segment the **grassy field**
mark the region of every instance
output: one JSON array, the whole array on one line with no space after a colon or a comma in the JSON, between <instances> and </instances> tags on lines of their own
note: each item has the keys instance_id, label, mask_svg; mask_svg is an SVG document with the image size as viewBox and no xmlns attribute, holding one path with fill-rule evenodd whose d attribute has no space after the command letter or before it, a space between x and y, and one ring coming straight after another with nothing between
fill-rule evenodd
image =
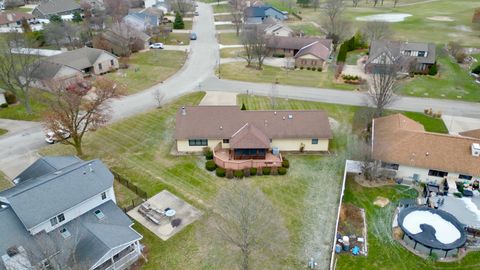
<instances>
[{"instance_id":1,"label":"grassy field","mask_svg":"<svg viewBox=\"0 0 480 270\"><path fill-rule=\"evenodd\" d=\"M294 85L312 87L334 88L344 90L353 90L359 86L355 86L346 84L338 84L333 82L333 71L322 72L305 70L300 70L288 71L278 67L264 66L263 70L257 70L253 68L247 68L245 62L237 62L233 63L222 64L220 68L222 78L243 81L267 83L274 83L277 78L280 84Z\"/></svg>"},{"instance_id":2,"label":"grassy field","mask_svg":"<svg viewBox=\"0 0 480 270\"><path fill-rule=\"evenodd\" d=\"M242 48L225 48L220 50L220 57L223 58L231 58L238 57L238 55L243 53L244 51L244 49Z\"/></svg>"},{"instance_id":3,"label":"grassy field","mask_svg":"<svg viewBox=\"0 0 480 270\"><path fill-rule=\"evenodd\" d=\"M216 178L204 169L204 158L194 156L171 156L170 151L174 143L173 136L174 115L179 106L194 104L198 104L205 93L195 93L181 98L170 105L114 124L87 135L84 141L86 158L99 158L146 191L151 196L166 188L203 211L205 216L169 240L164 242L154 236L139 225L134 225L145 237L143 241L149 249L149 260L144 269L210 269L208 256L204 252L208 243L208 236L202 235L211 202L219 188L227 184L230 180ZM341 161L327 157L313 155L311 156L288 156L291 166L288 175L281 176L252 177L244 180L260 188L278 209L289 232L289 238L291 245L288 249L290 255L284 259L281 269L299 269L303 267L306 256L305 251L314 235L320 239L317 244L323 248L322 256L327 256L334 224L336 207L341 181ZM356 108L352 107L301 101L279 99L277 109L324 109L340 123L348 125ZM244 102L249 109L268 109L270 105L269 98L248 96L239 96L239 102ZM43 149L41 154L73 154L72 148L59 144ZM343 135L336 134L331 149L339 153L344 146ZM315 215L320 214L321 218L315 217L314 222L323 222L313 227L317 230L321 227L320 231L307 230L311 228L310 219L312 209L316 209ZM121 194L122 200L128 204L129 194ZM328 257L322 259L321 264L328 262ZM230 269L230 265L223 268Z\"/></svg>"},{"instance_id":4,"label":"grassy field","mask_svg":"<svg viewBox=\"0 0 480 270\"><path fill-rule=\"evenodd\" d=\"M458 269L469 270L478 269L480 265L479 252L471 252L459 262L449 263L436 263L420 258L407 250L392 238L391 225L394 207L395 202L402 198L416 198L417 192L404 186L386 186L378 188L369 188L363 187L356 183L352 178L347 181L344 198L344 202L354 204L366 210L368 233L368 256L352 256L345 253L337 257L337 269L392 269L399 270L422 269ZM373 205L373 203L377 196L388 198L392 203L383 208Z\"/></svg>"},{"instance_id":5,"label":"grassy field","mask_svg":"<svg viewBox=\"0 0 480 270\"><path fill-rule=\"evenodd\" d=\"M222 34L218 34L218 42L223 45L239 45L241 44L240 39L237 35L236 37L236 33L220 33Z\"/></svg>"},{"instance_id":6,"label":"grassy field","mask_svg":"<svg viewBox=\"0 0 480 270\"><path fill-rule=\"evenodd\" d=\"M223 13L230 12L230 5L228 4L214 4L213 6L212 4L213 12L216 13Z\"/></svg>"},{"instance_id":7,"label":"grassy field","mask_svg":"<svg viewBox=\"0 0 480 270\"><path fill-rule=\"evenodd\" d=\"M439 74L436 76L417 76L413 79L406 79L409 81L403 83L400 88L401 94L406 95L426 97L456 99L469 101L480 102L480 86L474 82L473 78L468 73L469 71L463 69L449 57L442 53L437 48L437 53L440 54L437 59L439 70Z\"/></svg>"},{"instance_id":8,"label":"grassy field","mask_svg":"<svg viewBox=\"0 0 480 270\"><path fill-rule=\"evenodd\" d=\"M218 30L226 30L235 29L235 25L231 24L224 24L220 25L215 25L215 29Z\"/></svg>"},{"instance_id":9,"label":"grassy field","mask_svg":"<svg viewBox=\"0 0 480 270\"><path fill-rule=\"evenodd\" d=\"M40 90L32 90L31 95L32 93L31 100L31 104L33 112L32 114L27 114L24 107L22 103L18 103L13 105L9 105L9 107L5 108L0 108L0 118L16 120L33 121L39 121L41 118L42 112L48 108L45 104L45 99L47 99L49 95L47 92Z\"/></svg>"},{"instance_id":10,"label":"grassy field","mask_svg":"<svg viewBox=\"0 0 480 270\"><path fill-rule=\"evenodd\" d=\"M166 40L162 40L161 42L162 42L166 45L186 45L190 44L190 35L187 33L170 33Z\"/></svg>"},{"instance_id":11,"label":"grassy field","mask_svg":"<svg viewBox=\"0 0 480 270\"><path fill-rule=\"evenodd\" d=\"M12 183L5 174L1 171L0 172L0 191L1 191L8 188L12 186Z\"/></svg>"},{"instance_id":12,"label":"grassy field","mask_svg":"<svg viewBox=\"0 0 480 270\"><path fill-rule=\"evenodd\" d=\"M182 66L185 60L185 53L180 51L150 50L150 51L133 54L130 58L130 67L125 70L120 70L114 73L109 73L107 76L112 79L127 85L128 94L132 94L143 90L155 84L165 80L179 70Z\"/></svg>"},{"instance_id":13,"label":"grassy field","mask_svg":"<svg viewBox=\"0 0 480 270\"><path fill-rule=\"evenodd\" d=\"M1 136L7 133L8 131L9 130L3 129L0 128L0 136Z\"/></svg>"},{"instance_id":14,"label":"grassy field","mask_svg":"<svg viewBox=\"0 0 480 270\"><path fill-rule=\"evenodd\" d=\"M232 21L233 19L234 18L230 15L217 15L215 16L214 17L214 21Z\"/></svg>"},{"instance_id":15,"label":"grassy field","mask_svg":"<svg viewBox=\"0 0 480 270\"><path fill-rule=\"evenodd\" d=\"M403 114L411 119L416 121L420 123L424 126L425 130L430 132L443 133L448 134L448 130L445 124L441 118L434 118L429 116L422 113L410 112L404 112Z\"/></svg>"},{"instance_id":16,"label":"grassy field","mask_svg":"<svg viewBox=\"0 0 480 270\"><path fill-rule=\"evenodd\" d=\"M292 30L300 32L300 31L309 36L317 36L322 35L321 29L317 27L310 23L306 23L304 22L298 23L297 22L289 24L289 26Z\"/></svg>"}]
</instances>

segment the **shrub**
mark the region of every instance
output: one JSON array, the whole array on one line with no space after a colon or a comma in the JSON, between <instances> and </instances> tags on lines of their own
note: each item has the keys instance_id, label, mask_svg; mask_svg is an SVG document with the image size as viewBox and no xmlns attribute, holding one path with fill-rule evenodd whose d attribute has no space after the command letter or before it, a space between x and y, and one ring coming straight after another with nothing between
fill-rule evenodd
<instances>
[{"instance_id":1,"label":"shrub","mask_svg":"<svg viewBox=\"0 0 480 270\"><path fill-rule=\"evenodd\" d=\"M245 107L245 103L242 103L241 111L242 110L247 110L246 105Z\"/></svg>"},{"instance_id":2,"label":"shrub","mask_svg":"<svg viewBox=\"0 0 480 270\"><path fill-rule=\"evenodd\" d=\"M458 192L454 193L454 196L460 198L464 197L463 196L462 193Z\"/></svg>"},{"instance_id":3,"label":"shrub","mask_svg":"<svg viewBox=\"0 0 480 270\"><path fill-rule=\"evenodd\" d=\"M299 68L295 65L294 68L295 69Z\"/></svg>"},{"instance_id":4,"label":"shrub","mask_svg":"<svg viewBox=\"0 0 480 270\"><path fill-rule=\"evenodd\" d=\"M287 168L289 168L290 164L289 166L289 160L287 159L283 159L282 163L282 167Z\"/></svg>"},{"instance_id":5,"label":"shrub","mask_svg":"<svg viewBox=\"0 0 480 270\"><path fill-rule=\"evenodd\" d=\"M6 103L2 103L4 104L0 104L0 108L7 108L8 106L8 104Z\"/></svg>"},{"instance_id":6,"label":"shrub","mask_svg":"<svg viewBox=\"0 0 480 270\"><path fill-rule=\"evenodd\" d=\"M216 169L216 165L214 161L212 160L208 160L205 165L205 168L209 171L214 171Z\"/></svg>"},{"instance_id":7,"label":"shrub","mask_svg":"<svg viewBox=\"0 0 480 270\"><path fill-rule=\"evenodd\" d=\"M430 68L428 72L429 75L433 76L437 74L438 72L437 64L435 62Z\"/></svg>"},{"instance_id":8,"label":"shrub","mask_svg":"<svg viewBox=\"0 0 480 270\"><path fill-rule=\"evenodd\" d=\"M206 159L208 160L212 160L213 158L213 154L212 150L208 147L204 147L203 149L203 153Z\"/></svg>"},{"instance_id":9,"label":"shrub","mask_svg":"<svg viewBox=\"0 0 480 270\"><path fill-rule=\"evenodd\" d=\"M268 167L266 167L262 169L263 176L264 175L270 175L271 171L272 170Z\"/></svg>"},{"instance_id":10,"label":"shrub","mask_svg":"<svg viewBox=\"0 0 480 270\"><path fill-rule=\"evenodd\" d=\"M175 15L175 19L173 25L173 29L184 29L185 27L183 19L181 15L177 12Z\"/></svg>"},{"instance_id":11,"label":"shrub","mask_svg":"<svg viewBox=\"0 0 480 270\"><path fill-rule=\"evenodd\" d=\"M243 178L244 176L244 174L242 170L238 170L234 171L234 177L237 178Z\"/></svg>"},{"instance_id":12,"label":"shrub","mask_svg":"<svg viewBox=\"0 0 480 270\"><path fill-rule=\"evenodd\" d=\"M464 59L467 58L467 54L463 51L461 51L457 52L454 56L454 57L457 62L458 63L462 63L466 60Z\"/></svg>"},{"instance_id":13,"label":"shrub","mask_svg":"<svg viewBox=\"0 0 480 270\"><path fill-rule=\"evenodd\" d=\"M279 167L278 170L278 174L281 175L285 175L287 173L287 169L284 167Z\"/></svg>"},{"instance_id":14,"label":"shrub","mask_svg":"<svg viewBox=\"0 0 480 270\"><path fill-rule=\"evenodd\" d=\"M317 71L322 72L322 68L320 66L319 68L318 66Z\"/></svg>"},{"instance_id":15,"label":"shrub","mask_svg":"<svg viewBox=\"0 0 480 270\"><path fill-rule=\"evenodd\" d=\"M345 62L347 57L348 47L349 46L345 44L347 43L343 43L340 47L339 52L337 56L337 63L340 62Z\"/></svg>"},{"instance_id":16,"label":"shrub","mask_svg":"<svg viewBox=\"0 0 480 270\"><path fill-rule=\"evenodd\" d=\"M219 177L225 177L226 173L225 169L220 167L217 167L216 170L216 175Z\"/></svg>"},{"instance_id":17,"label":"shrub","mask_svg":"<svg viewBox=\"0 0 480 270\"><path fill-rule=\"evenodd\" d=\"M13 104L17 103L17 99L14 93L10 92L11 91L6 91L4 94L6 102L8 103L6 104Z\"/></svg>"},{"instance_id":18,"label":"shrub","mask_svg":"<svg viewBox=\"0 0 480 270\"><path fill-rule=\"evenodd\" d=\"M251 174L250 169L247 168L243 170L243 173L245 177L250 177Z\"/></svg>"},{"instance_id":19,"label":"shrub","mask_svg":"<svg viewBox=\"0 0 480 270\"><path fill-rule=\"evenodd\" d=\"M233 170L228 169L227 171L226 169L226 178L231 179L234 177Z\"/></svg>"},{"instance_id":20,"label":"shrub","mask_svg":"<svg viewBox=\"0 0 480 270\"><path fill-rule=\"evenodd\" d=\"M252 175L252 176L257 174L257 168L250 168L249 172L250 170L250 175Z\"/></svg>"},{"instance_id":21,"label":"shrub","mask_svg":"<svg viewBox=\"0 0 480 270\"><path fill-rule=\"evenodd\" d=\"M272 56L278 58L284 58L285 56L285 54L281 53L273 53Z\"/></svg>"},{"instance_id":22,"label":"shrub","mask_svg":"<svg viewBox=\"0 0 480 270\"><path fill-rule=\"evenodd\" d=\"M303 70L305 68L302 66L301 65L300 70Z\"/></svg>"},{"instance_id":23,"label":"shrub","mask_svg":"<svg viewBox=\"0 0 480 270\"><path fill-rule=\"evenodd\" d=\"M480 65L477 65L472 71L472 73L479 75L480 75Z\"/></svg>"},{"instance_id":24,"label":"shrub","mask_svg":"<svg viewBox=\"0 0 480 270\"><path fill-rule=\"evenodd\" d=\"M311 67L308 67L305 69L310 70L311 70Z\"/></svg>"}]
</instances>

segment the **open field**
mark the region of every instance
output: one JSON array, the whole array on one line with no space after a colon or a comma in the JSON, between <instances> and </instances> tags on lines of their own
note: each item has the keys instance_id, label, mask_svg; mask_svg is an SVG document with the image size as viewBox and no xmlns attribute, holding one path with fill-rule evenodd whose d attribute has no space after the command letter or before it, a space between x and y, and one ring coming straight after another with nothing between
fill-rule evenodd
<instances>
[{"instance_id":1,"label":"open field","mask_svg":"<svg viewBox=\"0 0 480 270\"><path fill-rule=\"evenodd\" d=\"M173 145L173 136L174 115L179 106L199 103L204 93L195 93L181 98L170 105L114 124L87 135L85 139L85 158L99 157L107 164L147 192L151 196L166 188L171 192L202 210L205 214L204 218L190 226L165 243L139 225L134 225L145 237L143 241L149 249L149 260L144 269L211 269L211 258L203 253L209 241L201 233L205 225L211 202L219 188L232 181L215 177L204 169L204 158L196 156L170 156L170 150ZM288 156L292 167L286 176L263 176L244 179L263 191L279 211L289 232L291 247L287 247L290 255L282 260L285 269L300 269L304 264L306 247L310 246L311 234L322 240L317 243L323 249L319 252L327 256L333 231L337 201L341 182L341 166L333 165L343 163L328 156L293 156ZM352 107L301 101L278 99L277 109L324 109L341 124L349 125L356 107ZM238 101L245 102L248 109L268 109L270 105L269 98L240 96ZM64 145L55 145L42 150L42 154L73 154L72 149ZM316 209L316 214L321 214L322 218L314 221L324 222L314 229L323 228L318 231L307 230L316 224L309 223L312 209ZM336 135L332 145L332 150L340 152L344 145L344 135ZM322 257L321 263L328 263L328 257ZM121 197L128 198L128 194ZM228 265L223 269L230 269Z\"/></svg>"},{"instance_id":2,"label":"open field","mask_svg":"<svg viewBox=\"0 0 480 270\"><path fill-rule=\"evenodd\" d=\"M106 76L127 86L127 94L132 94L138 92L165 80L179 70L182 66L185 60L185 53L180 51L150 50L150 51L133 54L130 58L129 68L125 70L120 70L114 73L107 74Z\"/></svg>"},{"instance_id":3,"label":"open field","mask_svg":"<svg viewBox=\"0 0 480 270\"><path fill-rule=\"evenodd\" d=\"M223 45L240 45L241 43L240 39L237 35L236 37L236 33L222 33L217 35L218 37L218 43L222 44Z\"/></svg>"},{"instance_id":4,"label":"open field","mask_svg":"<svg viewBox=\"0 0 480 270\"><path fill-rule=\"evenodd\" d=\"M237 62L233 63L221 64L221 78L243 81L267 83L274 83L277 78L280 84L294 85L312 87L334 88L344 90L352 90L358 88L358 86L346 84L338 84L333 82L333 71L329 69L328 71L324 72L297 69L293 71L292 70L288 71L279 67L265 66L264 65L263 70L257 70L254 68L247 68L245 62Z\"/></svg>"},{"instance_id":5,"label":"open field","mask_svg":"<svg viewBox=\"0 0 480 270\"><path fill-rule=\"evenodd\" d=\"M368 256L354 256L344 253L338 257L337 266L338 270L347 269L392 269L399 270L422 269L456 269L471 270L480 268L479 252L472 252L468 254L460 262L447 263L433 262L420 258L407 250L392 238L391 225L393 215L394 205L400 198L414 198L418 195L416 191L400 185L375 188L369 188L361 186L351 178L347 180L344 198L344 202L354 204L366 210L368 226ZM373 205L373 202L377 196L388 198L392 203L383 208Z\"/></svg>"},{"instance_id":6,"label":"open field","mask_svg":"<svg viewBox=\"0 0 480 270\"><path fill-rule=\"evenodd\" d=\"M244 49L242 48L225 48L220 50L220 57L223 58L232 58L237 57L244 52Z\"/></svg>"},{"instance_id":7,"label":"open field","mask_svg":"<svg viewBox=\"0 0 480 270\"><path fill-rule=\"evenodd\" d=\"M9 130L1 129L0 127L0 136L1 136L7 133L8 131Z\"/></svg>"},{"instance_id":8,"label":"open field","mask_svg":"<svg viewBox=\"0 0 480 270\"><path fill-rule=\"evenodd\" d=\"M1 171L0 172L0 191L1 191L8 188L12 186L12 183L5 174Z\"/></svg>"}]
</instances>

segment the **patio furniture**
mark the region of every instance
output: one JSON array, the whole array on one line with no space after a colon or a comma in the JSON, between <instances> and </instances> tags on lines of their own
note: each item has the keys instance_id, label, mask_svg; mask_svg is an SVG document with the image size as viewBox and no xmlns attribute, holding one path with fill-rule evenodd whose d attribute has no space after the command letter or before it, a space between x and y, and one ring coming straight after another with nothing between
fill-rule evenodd
<instances>
[{"instance_id":1,"label":"patio furniture","mask_svg":"<svg viewBox=\"0 0 480 270\"><path fill-rule=\"evenodd\" d=\"M146 215L147 219L148 219L157 225L161 224L160 223L159 220L158 220L150 214L148 212Z\"/></svg>"},{"instance_id":2,"label":"patio furniture","mask_svg":"<svg viewBox=\"0 0 480 270\"><path fill-rule=\"evenodd\" d=\"M161 216L164 216L165 214L166 213L157 209L153 209L153 211L157 214Z\"/></svg>"},{"instance_id":3,"label":"patio furniture","mask_svg":"<svg viewBox=\"0 0 480 270\"><path fill-rule=\"evenodd\" d=\"M176 215L176 211L172 209L167 210L169 211L165 211L165 216L170 218Z\"/></svg>"},{"instance_id":4,"label":"patio furniture","mask_svg":"<svg viewBox=\"0 0 480 270\"><path fill-rule=\"evenodd\" d=\"M146 215L150 210L149 204L144 203L140 205L138 209L138 212L143 215Z\"/></svg>"}]
</instances>

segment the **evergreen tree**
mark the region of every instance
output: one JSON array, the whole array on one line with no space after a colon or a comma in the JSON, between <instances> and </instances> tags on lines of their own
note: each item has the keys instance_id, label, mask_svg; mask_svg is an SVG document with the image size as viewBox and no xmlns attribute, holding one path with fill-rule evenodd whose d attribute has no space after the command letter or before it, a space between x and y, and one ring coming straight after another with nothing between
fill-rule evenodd
<instances>
[{"instance_id":1,"label":"evergreen tree","mask_svg":"<svg viewBox=\"0 0 480 270\"><path fill-rule=\"evenodd\" d=\"M244 103L242 103L241 111L242 110L247 110L246 107Z\"/></svg>"},{"instance_id":2,"label":"evergreen tree","mask_svg":"<svg viewBox=\"0 0 480 270\"><path fill-rule=\"evenodd\" d=\"M430 68L428 72L429 75L433 76L437 74L438 70L437 64L435 62Z\"/></svg>"},{"instance_id":3,"label":"evergreen tree","mask_svg":"<svg viewBox=\"0 0 480 270\"><path fill-rule=\"evenodd\" d=\"M58 15L52 15L50 18L50 22L53 23L62 23L63 21L63 19Z\"/></svg>"},{"instance_id":4,"label":"evergreen tree","mask_svg":"<svg viewBox=\"0 0 480 270\"><path fill-rule=\"evenodd\" d=\"M81 15L78 11L77 11L73 13L73 16L72 21L76 23L79 23L83 21L83 19Z\"/></svg>"},{"instance_id":5,"label":"evergreen tree","mask_svg":"<svg viewBox=\"0 0 480 270\"><path fill-rule=\"evenodd\" d=\"M183 19L181 15L177 12L175 15L175 19L173 25L173 29L184 29L185 27Z\"/></svg>"}]
</instances>

